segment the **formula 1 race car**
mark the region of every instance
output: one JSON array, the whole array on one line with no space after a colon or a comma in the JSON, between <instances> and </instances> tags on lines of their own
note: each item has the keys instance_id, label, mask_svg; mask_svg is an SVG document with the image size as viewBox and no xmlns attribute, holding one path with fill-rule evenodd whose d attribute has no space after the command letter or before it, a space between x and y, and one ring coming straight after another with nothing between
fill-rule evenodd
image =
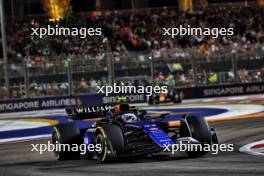
<instances>
[{"instance_id":1,"label":"formula 1 race car","mask_svg":"<svg viewBox=\"0 0 264 176\"><path fill-rule=\"evenodd\" d=\"M150 105L164 103L172 102L175 103L181 103L182 101L182 97L181 92L175 89L171 90L166 91L168 92L157 94L158 93L152 94L152 95L148 97L148 104Z\"/></svg>"},{"instance_id":2,"label":"formula 1 race car","mask_svg":"<svg viewBox=\"0 0 264 176\"><path fill-rule=\"evenodd\" d=\"M205 144L212 145L218 142L216 134L214 129L209 127L205 119L201 117L188 114L184 115L177 121L170 119L171 114L160 114L157 116L153 116L146 111L135 108L126 103L122 103L114 105L106 105L91 107L79 107L66 109L68 116L66 122L54 126L52 136L52 144L67 144L71 145L75 144L82 145L89 145L94 144L94 146L100 145L100 150L91 151L89 150L84 156L80 155L80 151L54 151L55 157L58 160L70 159L83 157L90 158L97 158L101 163L132 156L147 156L164 151L165 146L167 148L175 144L182 143L192 143L204 145ZM209 151L185 151L191 157L203 156Z\"/></svg>"}]
</instances>

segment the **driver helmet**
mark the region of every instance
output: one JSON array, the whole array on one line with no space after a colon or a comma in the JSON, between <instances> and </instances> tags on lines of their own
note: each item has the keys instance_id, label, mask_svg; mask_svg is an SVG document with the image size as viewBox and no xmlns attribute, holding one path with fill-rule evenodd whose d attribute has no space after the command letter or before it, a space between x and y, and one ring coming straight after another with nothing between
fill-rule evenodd
<instances>
[{"instance_id":1,"label":"driver helmet","mask_svg":"<svg viewBox=\"0 0 264 176\"><path fill-rule=\"evenodd\" d=\"M121 117L123 121L129 123L138 121L138 118L135 114L131 113L125 113L127 114L123 114Z\"/></svg>"}]
</instances>

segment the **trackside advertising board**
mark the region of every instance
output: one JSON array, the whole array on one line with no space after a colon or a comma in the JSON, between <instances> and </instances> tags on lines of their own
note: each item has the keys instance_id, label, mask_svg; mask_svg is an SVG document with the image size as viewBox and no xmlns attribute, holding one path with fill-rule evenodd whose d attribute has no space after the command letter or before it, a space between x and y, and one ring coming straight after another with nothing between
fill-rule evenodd
<instances>
[{"instance_id":1,"label":"trackside advertising board","mask_svg":"<svg viewBox=\"0 0 264 176\"><path fill-rule=\"evenodd\" d=\"M244 95L255 94L259 94L264 93L264 82L260 83L251 83L239 84L219 85L212 86L196 87L185 88L181 89L182 93L183 93L184 99L199 98L219 97L228 96Z\"/></svg>"},{"instance_id":2,"label":"trackside advertising board","mask_svg":"<svg viewBox=\"0 0 264 176\"><path fill-rule=\"evenodd\" d=\"M110 94L109 96L105 96L105 94L91 94L87 95L69 96L55 97L37 98L29 99L7 100L0 100L0 113L8 112L25 111L32 110L51 109L71 107L78 106L99 106L97 105L116 103L118 97L123 96L127 97L129 103L142 103L147 101L147 97L143 94ZM242 95L255 94L259 94L264 93L264 83L248 83L246 84L238 84L215 86L193 87L179 89L182 91L184 99L203 98L213 97L230 96Z\"/></svg>"},{"instance_id":3,"label":"trackside advertising board","mask_svg":"<svg viewBox=\"0 0 264 176\"><path fill-rule=\"evenodd\" d=\"M106 97L105 95L101 94L92 94L88 95L73 96L69 97L67 96L61 97L54 97L40 98L28 99L10 100L6 100L0 101L0 113L8 112L25 111L33 110L50 109L62 108L78 106L95 106L99 105L106 104L116 103L118 97L123 96L127 97L128 102L131 103L138 103L145 102L146 98L144 94L129 94L111 95Z\"/></svg>"}]
</instances>

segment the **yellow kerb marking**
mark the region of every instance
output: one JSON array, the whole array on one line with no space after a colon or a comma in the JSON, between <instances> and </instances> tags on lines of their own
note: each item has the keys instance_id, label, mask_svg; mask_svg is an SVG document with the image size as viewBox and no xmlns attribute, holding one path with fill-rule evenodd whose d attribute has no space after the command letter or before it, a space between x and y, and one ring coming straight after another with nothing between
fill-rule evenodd
<instances>
[{"instance_id":1,"label":"yellow kerb marking","mask_svg":"<svg viewBox=\"0 0 264 176\"><path fill-rule=\"evenodd\" d=\"M51 125L56 125L60 122L57 120L48 119L42 118L25 118L21 119L16 119L16 121L32 122L36 122L47 123Z\"/></svg>"}]
</instances>

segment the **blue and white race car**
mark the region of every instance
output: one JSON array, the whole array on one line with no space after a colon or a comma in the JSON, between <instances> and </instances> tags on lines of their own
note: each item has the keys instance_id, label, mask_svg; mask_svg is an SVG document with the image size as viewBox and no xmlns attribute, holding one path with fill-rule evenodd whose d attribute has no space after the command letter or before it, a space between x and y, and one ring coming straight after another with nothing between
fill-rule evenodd
<instances>
[{"instance_id":1,"label":"blue and white race car","mask_svg":"<svg viewBox=\"0 0 264 176\"><path fill-rule=\"evenodd\" d=\"M208 126L208 124L204 118L189 114L183 115L179 121L169 120L170 114L165 114L153 115L147 113L147 111L138 109L130 106L126 103L121 103L114 105L106 105L91 107L81 107L71 108L66 110L68 114L67 122L55 126L52 135L52 140L53 144L84 145L89 145L100 146L100 150L88 151L84 156L80 155L80 151L54 151L56 160L70 159L84 157L96 158L101 162L105 162L131 156L143 156L150 155L164 151L164 149L179 143L198 144L205 145L203 144L212 145L218 142L217 137L214 129ZM187 151L185 152L192 157L202 156L208 152L203 150L197 151ZM85 123L80 123L81 120Z\"/></svg>"}]
</instances>

